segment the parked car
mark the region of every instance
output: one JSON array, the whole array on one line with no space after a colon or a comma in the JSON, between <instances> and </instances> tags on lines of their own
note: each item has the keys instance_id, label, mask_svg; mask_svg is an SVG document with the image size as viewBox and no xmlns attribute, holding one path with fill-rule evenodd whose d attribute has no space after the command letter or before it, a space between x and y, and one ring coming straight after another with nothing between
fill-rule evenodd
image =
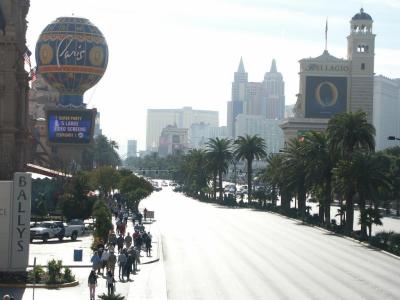
<instances>
[{"instance_id":1,"label":"parked car","mask_svg":"<svg viewBox=\"0 0 400 300\"><path fill-rule=\"evenodd\" d=\"M80 225L68 225L60 221L45 221L38 224L30 229L30 239L31 243L34 239L40 239L45 243L49 239L57 238L61 241L65 237L70 237L74 241L80 235L84 232L84 226Z\"/></svg>"}]
</instances>

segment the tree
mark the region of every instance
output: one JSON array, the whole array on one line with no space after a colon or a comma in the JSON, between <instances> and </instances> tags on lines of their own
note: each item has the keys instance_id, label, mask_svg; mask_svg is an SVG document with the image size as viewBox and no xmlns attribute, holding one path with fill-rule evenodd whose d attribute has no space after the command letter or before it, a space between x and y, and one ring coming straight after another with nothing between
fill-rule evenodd
<instances>
[{"instance_id":1,"label":"tree","mask_svg":"<svg viewBox=\"0 0 400 300\"><path fill-rule=\"evenodd\" d=\"M153 186L146 180L144 178L138 177L133 174L126 174L125 176L121 177L121 179L118 186L119 186L120 192L122 196L126 201L128 208L136 212L137 212L141 200L145 198L151 194L153 190Z\"/></svg>"},{"instance_id":2,"label":"tree","mask_svg":"<svg viewBox=\"0 0 400 300\"><path fill-rule=\"evenodd\" d=\"M250 136L249 134L244 136L240 136L235 140L234 145L235 145L234 154L238 160L243 159L247 161L247 172L248 194L248 199L251 203L252 187L252 164L255 159L259 160L267 156L266 152L266 148L264 139L256 135Z\"/></svg>"},{"instance_id":3,"label":"tree","mask_svg":"<svg viewBox=\"0 0 400 300\"><path fill-rule=\"evenodd\" d=\"M288 211L290 208L290 204L292 196L288 186L287 179L285 175L284 167L283 163L284 159L283 153L272 153L267 156L267 166L264 172L261 176L261 180L265 182L265 184L270 186L273 193L276 193L276 189L278 191L281 198L281 207L284 211Z\"/></svg>"},{"instance_id":4,"label":"tree","mask_svg":"<svg viewBox=\"0 0 400 300\"><path fill-rule=\"evenodd\" d=\"M377 201L378 200L377 196L380 188L390 188L389 174L390 160L387 156L380 154L371 154L360 152L356 152L353 156L352 166L353 168L353 178L355 185L355 189L358 194L358 204L360 212L361 238L365 239L367 235L366 230L371 217L377 215L371 215L370 209L367 217L366 202L367 198Z\"/></svg>"},{"instance_id":5,"label":"tree","mask_svg":"<svg viewBox=\"0 0 400 300\"><path fill-rule=\"evenodd\" d=\"M282 167L284 171L287 178L287 183L286 187L290 190L295 192L297 196L298 206L299 211L300 215L303 220L305 219L306 211L306 197L308 188L306 184L306 178L307 174L306 169L306 157L303 145L303 142L297 139L292 139L282 151L283 159L283 163Z\"/></svg>"},{"instance_id":6,"label":"tree","mask_svg":"<svg viewBox=\"0 0 400 300\"><path fill-rule=\"evenodd\" d=\"M121 165L121 160L116 150L118 147L117 143L103 135L96 136L92 145L85 149L82 153L82 161L81 165L84 170L92 170L94 167L109 166L115 167Z\"/></svg>"},{"instance_id":7,"label":"tree","mask_svg":"<svg viewBox=\"0 0 400 300\"><path fill-rule=\"evenodd\" d=\"M183 170L185 174L185 185L189 186L191 190L193 190L196 194L200 192L200 195L203 196L204 189L208 187L209 173L209 169L207 168L208 162L207 157L207 153L203 150L195 149L191 149L185 157L183 166Z\"/></svg>"},{"instance_id":8,"label":"tree","mask_svg":"<svg viewBox=\"0 0 400 300\"><path fill-rule=\"evenodd\" d=\"M329 149L328 138L326 134L321 132L310 132L304 136L303 144L305 159L306 178L312 190L317 191L322 196L322 200L320 203L320 210L323 214L320 213L320 220L325 222L325 226L329 228L330 226L330 211L332 199L332 171L337 159L335 153L330 152Z\"/></svg>"},{"instance_id":9,"label":"tree","mask_svg":"<svg viewBox=\"0 0 400 300\"><path fill-rule=\"evenodd\" d=\"M378 225L382 225L381 217L382 219L382 217L378 209L369 207L370 208L365 209L364 213L360 215L359 219L359 223L360 225L368 227L368 236L370 239L372 232L372 226L373 224Z\"/></svg>"},{"instance_id":10,"label":"tree","mask_svg":"<svg viewBox=\"0 0 400 300\"><path fill-rule=\"evenodd\" d=\"M369 152L373 152L375 147L375 142L374 138L375 132L375 128L367 121L365 112L358 111L354 113L353 112L340 114L336 115L329 121L327 130L329 142L329 145L331 153L336 153L343 162L340 164L348 170L351 166L352 157L354 152L361 150ZM346 203L346 224L345 233L349 234L353 231L354 215L354 211L353 198L355 190L348 185L346 191L345 197ZM352 181L351 177L345 177L344 180ZM346 172L341 174L345 175Z\"/></svg>"},{"instance_id":11,"label":"tree","mask_svg":"<svg viewBox=\"0 0 400 300\"><path fill-rule=\"evenodd\" d=\"M86 219L90 217L92 212L93 205L95 201L95 197L89 197L88 195L90 191L89 180L88 175L84 173L78 173L68 180L64 188L64 193L60 197L59 204L64 216L69 220L76 218L82 219Z\"/></svg>"},{"instance_id":12,"label":"tree","mask_svg":"<svg viewBox=\"0 0 400 300\"><path fill-rule=\"evenodd\" d=\"M107 242L109 230L113 228L112 221L112 216L110 211L107 205L104 200L105 199L98 199L94 205L92 215L95 220L94 225L94 236L98 238L98 239L102 239L105 242Z\"/></svg>"},{"instance_id":13,"label":"tree","mask_svg":"<svg viewBox=\"0 0 400 300\"><path fill-rule=\"evenodd\" d=\"M91 174L92 184L99 190L101 195L107 197L112 191L113 190L117 188L120 179L120 175L118 171L111 166L103 166L93 170Z\"/></svg>"},{"instance_id":14,"label":"tree","mask_svg":"<svg viewBox=\"0 0 400 300\"><path fill-rule=\"evenodd\" d=\"M223 187L222 183L223 179L223 174L225 174L228 168L230 162L233 156L231 149L231 140L223 138L219 139L218 137L214 139L210 139L207 143L207 151L210 163L214 171L214 175L217 172L219 180L219 197L221 203L223 200Z\"/></svg>"}]
</instances>

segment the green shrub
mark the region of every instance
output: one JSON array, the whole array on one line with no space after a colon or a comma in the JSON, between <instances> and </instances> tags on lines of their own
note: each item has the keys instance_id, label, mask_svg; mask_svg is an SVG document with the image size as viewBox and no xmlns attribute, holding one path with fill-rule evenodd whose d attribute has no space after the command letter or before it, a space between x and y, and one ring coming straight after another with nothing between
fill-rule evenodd
<instances>
[{"instance_id":1,"label":"green shrub","mask_svg":"<svg viewBox=\"0 0 400 300\"><path fill-rule=\"evenodd\" d=\"M39 265L38 265L33 268L33 269L28 272L28 282L33 282L37 283L41 282L44 278L46 272L45 271L43 267Z\"/></svg>"},{"instance_id":2,"label":"green shrub","mask_svg":"<svg viewBox=\"0 0 400 300\"><path fill-rule=\"evenodd\" d=\"M62 261L60 260L57 261L53 259L54 260L49 261L47 266L48 268L48 278L47 283L51 283L49 284L55 283L59 283L61 280L61 276L62 276L61 272L62 266Z\"/></svg>"},{"instance_id":3,"label":"green shrub","mask_svg":"<svg viewBox=\"0 0 400 300\"><path fill-rule=\"evenodd\" d=\"M65 267L63 275L63 281L67 283L75 281L75 277L72 273L70 268L69 267Z\"/></svg>"}]
</instances>

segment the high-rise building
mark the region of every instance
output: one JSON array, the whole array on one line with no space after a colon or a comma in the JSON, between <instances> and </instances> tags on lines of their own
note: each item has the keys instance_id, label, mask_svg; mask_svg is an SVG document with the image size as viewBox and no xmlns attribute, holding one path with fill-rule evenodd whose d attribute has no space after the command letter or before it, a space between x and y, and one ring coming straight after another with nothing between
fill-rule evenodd
<instances>
[{"instance_id":1,"label":"high-rise building","mask_svg":"<svg viewBox=\"0 0 400 300\"><path fill-rule=\"evenodd\" d=\"M158 153L162 157L180 152L185 152L189 148L188 139L188 128L179 128L175 125L168 125L163 129L159 138L159 142Z\"/></svg>"},{"instance_id":2,"label":"high-rise building","mask_svg":"<svg viewBox=\"0 0 400 300\"><path fill-rule=\"evenodd\" d=\"M127 158L132 157L136 157L137 155L137 140L128 140L127 143Z\"/></svg>"},{"instance_id":3,"label":"high-rise building","mask_svg":"<svg viewBox=\"0 0 400 300\"><path fill-rule=\"evenodd\" d=\"M279 126L279 120L272 119L268 119L263 116L248 115L244 114L241 114L237 116L235 124L236 128L236 137L240 136L249 135L257 135L265 140L266 148L267 153L278 153L280 149L282 149L284 145L284 138L282 129Z\"/></svg>"},{"instance_id":4,"label":"high-rise building","mask_svg":"<svg viewBox=\"0 0 400 300\"><path fill-rule=\"evenodd\" d=\"M227 131L227 126L216 127L209 124L201 123L195 123L190 127L189 132L189 140L190 148L194 149L205 148L207 143L208 143L209 139L220 138L228 138Z\"/></svg>"},{"instance_id":5,"label":"high-rise building","mask_svg":"<svg viewBox=\"0 0 400 300\"><path fill-rule=\"evenodd\" d=\"M272 61L270 71L266 73L262 82L248 82L248 74L244 68L243 59L241 58L237 72L234 73L234 81L232 84L232 97L227 106L227 120L228 134L232 137L236 136L235 129L236 117L241 114L261 116L270 119L275 119L280 120L284 118L285 107L284 84L282 74L277 71L276 63L275 59Z\"/></svg>"},{"instance_id":6,"label":"high-rise building","mask_svg":"<svg viewBox=\"0 0 400 300\"><path fill-rule=\"evenodd\" d=\"M285 110L285 103L284 84L283 77L281 73L277 71L276 62L274 58L271 65L270 72L265 73L263 85L264 89L266 106L266 112L265 112L267 119L275 119L280 120L284 118Z\"/></svg>"},{"instance_id":7,"label":"high-rise building","mask_svg":"<svg viewBox=\"0 0 400 300\"><path fill-rule=\"evenodd\" d=\"M218 111L200 110L194 110L190 107L184 107L181 109L148 109L147 114L146 141L146 150L158 152L159 140L162 130L169 125L175 126L178 128L184 128L189 129L193 123L202 123L217 127L219 126L219 116Z\"/></svg>"},{"instance_id":8,"label":"high-rise building","mask_svg":"<svg viewBox=\"0 0 400 300\"><path fill-rule=\"evenodd\" d=\"M400 79L390 79L381 75L379 76L375 76L374 81L373 113L373 123L376 130L376 134L375 138L376 142L376 150L382 150L386 148L397 146L399 145L398 141L388 140L389 135L390 136L400 137L400 120L399 116L400 108Z\"/></svg>"}]
</instances>

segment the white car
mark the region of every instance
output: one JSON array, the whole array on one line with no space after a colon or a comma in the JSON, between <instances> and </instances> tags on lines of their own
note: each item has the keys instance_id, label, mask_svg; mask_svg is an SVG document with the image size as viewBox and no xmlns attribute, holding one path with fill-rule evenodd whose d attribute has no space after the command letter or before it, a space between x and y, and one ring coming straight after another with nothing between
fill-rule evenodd
<instances>
[{"instance_id":1,"label":"white car","mask_svg":"<svg viewBox=\"0 0 400 300\"><path fill-rule=\"evenodd\" d=\"M30 239L31 243L34 239L40 239L45 243L48 239L57 238L61 241L65 237L70 237L74 242L78 236L84 233L85 227L81 225L68 225L60 221L46 221L37 224L36 226L30 228Z\"/></svg>"}]
</instances>

